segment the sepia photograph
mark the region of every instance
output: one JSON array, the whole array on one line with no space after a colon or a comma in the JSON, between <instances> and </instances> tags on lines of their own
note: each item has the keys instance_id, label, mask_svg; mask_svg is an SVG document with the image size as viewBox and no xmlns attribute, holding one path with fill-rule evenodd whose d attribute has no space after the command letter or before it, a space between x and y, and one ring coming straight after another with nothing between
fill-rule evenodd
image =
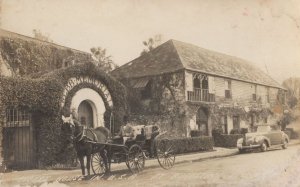
<instances>
[{"instance_id":1,"label":"sepia photograph","mask_svg":"<svg viewBox=\"0 0 300 187\"><path fill-rule=\"evenodd\" d=\"M0 0L0 187L141 187L300 187L300 0Z\"/></svg>"}]
</instances>

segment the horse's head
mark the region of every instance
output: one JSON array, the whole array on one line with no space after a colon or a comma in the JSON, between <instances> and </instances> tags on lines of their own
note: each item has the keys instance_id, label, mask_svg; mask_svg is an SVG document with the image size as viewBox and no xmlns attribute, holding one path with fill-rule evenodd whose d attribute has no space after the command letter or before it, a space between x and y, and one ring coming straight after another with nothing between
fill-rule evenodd
<instances>
[{"instance_id":1,"label":"horse's head","mask_svg":"<svg viewBox=\"0 0 300 187\"><path fill-rule=\"evenodd\" d=\"M63 131L65 136L66 136L66 141L67 139L68 143L73 143L75 130L75 125L72 114L68 117L62 116L63 123L61 127L62 131Z\"/></svg>"}]
</instances>

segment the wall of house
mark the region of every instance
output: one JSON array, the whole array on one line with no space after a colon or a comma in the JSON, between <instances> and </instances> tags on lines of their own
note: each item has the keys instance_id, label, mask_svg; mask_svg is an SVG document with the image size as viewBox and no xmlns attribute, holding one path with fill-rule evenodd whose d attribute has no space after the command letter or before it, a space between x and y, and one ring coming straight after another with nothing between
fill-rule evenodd
<instances>
[{"instance_id":1,"label":"wall of house","mask_svg":"<svg viewBox=\"0 0 300 187\"><path fill-rule=\"evenodd\" d=\"M264 119L267 118L269 123L276 123L278 116L272 114L272 107L276 106L278 111L282 111L282 106L278 104L278 100L277 97L278 93L278 89L261 85L254 84L236 80L231 80L231 98L225 98L225 80L229 80L222 77L214 77L214 83L209 85L209 87L213 87L215 94L215 102L213 102L209 105L210 113L209 128L213 129L222 127L221 120L221 116L227 115L228 134L233 128L233 116L239 116L240 120L239 127L242 128L249 128L251 125L251 115L254 114L258 120L253 124L260 124L264 123ZM191 72L186 72L186 83L188 91L193 91L191 87L192 83L193 73ZM192 114L190 117L189 126L190 129L198 129ZM193 105L197 105L199 107L204 105L199 102L193 102L192 101ZM190 113L193 113L192 110L198 111L196 108L190 110ZM253 99L253 94L256 94L256 100ZM268 103L267 96L269 92L269 101Z\"/></svg>"},{"instance_id":2,"label":"wall of house","mask_svg":"<svg viewBox=\"0 0 300 187\"><path fill-rule=\"evenodd\" d=\"M184 71L178 72L161 75L157 76L145 77L135 79L123 80L123 83L126 84L129 89L130 93L129 104L132 118L131 119L132 122L137 125L150 125L154 124L159 125L161 129L167 131L172 136L186 136L187 124L189 119L186 118L185 111L185 96L184 89L185 85L184 78ZM144 88L134 88L134 83L142 79L147 79L152 81L151 91L151 98L144 99L140 96Z\"/></svg>"},{"instance_id":3,"label":"wall of house","mask_svg":"<svg viewBox=\"0 0 300 187\"><path fill-rule=\"evenodd\" d=\"M232 100L242 103L249 102L253 101L252 100L253 85L249 83L233 80L231 82L232 86L231 88L232 94Z\"/></svg>"}]
</instances>

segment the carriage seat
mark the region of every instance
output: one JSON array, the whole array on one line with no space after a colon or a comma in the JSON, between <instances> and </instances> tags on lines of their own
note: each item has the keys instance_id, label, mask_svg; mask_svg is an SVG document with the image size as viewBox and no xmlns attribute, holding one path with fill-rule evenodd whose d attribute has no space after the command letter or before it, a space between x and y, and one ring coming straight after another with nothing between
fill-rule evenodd
<instances>
[{"instance_id":1,"label":"carriage seat","mask_svg":"<svg viewBox=\"0 0 300 187\"><path fill-rule=\"evenodd\" d=\"M133 138L131 139L136 140L137 136L142 135L144 135L144 129L145 125L139 125L131 127L133 128Z\"/></svg>"}]
</instances>

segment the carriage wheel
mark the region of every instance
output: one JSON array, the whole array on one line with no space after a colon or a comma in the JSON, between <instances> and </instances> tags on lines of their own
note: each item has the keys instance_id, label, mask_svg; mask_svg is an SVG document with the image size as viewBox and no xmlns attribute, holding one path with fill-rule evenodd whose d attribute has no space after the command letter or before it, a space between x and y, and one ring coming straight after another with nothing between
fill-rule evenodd
<instances>
[{"instance_id":1,"label":"carriage wheel","mask_svg":"<svg viewBox=\"0 0 300 187\"><path fill-rule=\"evenodd\" d=\"M132 145L134 146L131 146L128 152L126 163L127 167L129 168L132 173L136 173L140 172L144 169L145 163L145 159L144 154L140 146L136 144Z\"/></svg>"},{"instance_id":2,"label":"carriage wheel","mask_svg":"<svg viewBox=\"0 0 300 187\"><path fill-rule=\"evenodd\" d=\"M171 144L171 142L167 140L165 140L157 142L156 147L156 152L158 161L160 165L163 169L169 169L173 167L175 163L175 152L173 144Z\"/></svg>"},{"instance_id":3,"label":"carriage wheel","mask_svg":"<svg viewBox=\"0 0 300 187\"><path fill-rule=\"evenodd\" d=\"M105 165L103 160L101 156L100 157L100 153L95 153L92 155L91 162L91 166L94 174L97 175L105 173L106 171Z\"/></svg>"}]
</instances>

